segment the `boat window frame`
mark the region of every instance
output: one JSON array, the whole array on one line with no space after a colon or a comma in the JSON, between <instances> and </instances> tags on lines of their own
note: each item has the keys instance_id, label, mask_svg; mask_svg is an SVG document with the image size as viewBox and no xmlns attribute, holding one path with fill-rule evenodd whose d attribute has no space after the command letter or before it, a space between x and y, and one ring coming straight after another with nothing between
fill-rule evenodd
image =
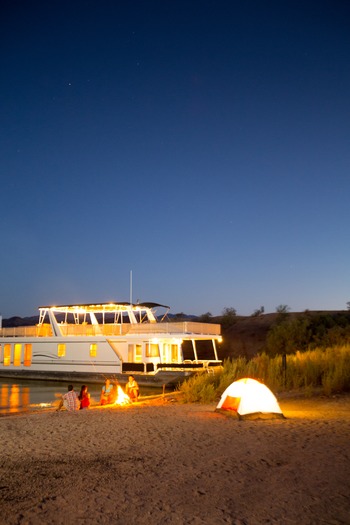
<instances>
[{"instance_id":1,"label":"boat window frame","mask_svg":"<svg viewBox=\"0 0 350 525\"><path fill-rule=\"evenodd\" d=\"M145 357L151 358L155 358L160 357L160 347L159 343L146 342L145 351ZM155 351L155 346L157 350Z\"/></svg>"},{"instance_id":2,"label":"boat window frame","mask_svg":"<svg viewBox=\"0 0 350 525\"><path fill-rule=\"evenodd\" d=\"M22 349L22 343L16 343L14 344L13 359L13 366L14 366L18 367L21 366Z\"/></svg>"},{"instance_id":3,"label":"boat window frame","mask_svg":"<svg viewBox=\"0 0 350 525\"><path fill-rule=\"evenodd\" d=\"M5 343L4 345L3 356L3 366L10 366L11 364L11 346L13 346L9 343Z\"/></svg>"},{"instance_id":4,"label":"boat window frame","mask_svg":"<svg viewBox=\"0 0 350 525\"><path fill-rule=\"evenodd\" d=\"M89 353L90 357L92 357L96 358L97 356L98 344L96 343L91 343L90 346Z\"/></svg>"},{"instance_id":5,"label":"boat window frame","mask_svg":"<svg viewBox=\"0 0 350 525\"><path fill-rule=\"evenodd\" d=\"M171 342L170 347L171 362L178 362L179 358L179 345Z\"/></svg>"},{"instance_id":6,"label":"boat window frame","mask_svg":"<svg viewBox=\"0 0 350 525\"><path fill-rule=\"evenodd\" d=\"M66 344L64 343L58 343L57 346L57 353L58 357L65 357L66 355Z\"/></svg>"},{"instance_id":7,"label":"boat window frame","mask_svg":"<svg viewBox=\"0 0 350 525\"><path fill-rule=\"evenodd\" d=\"M24 350L23 365L26 366L31 366L32 362L32 344L30 343L25 343L24 346Z\"/></svg>"}]
</instances>

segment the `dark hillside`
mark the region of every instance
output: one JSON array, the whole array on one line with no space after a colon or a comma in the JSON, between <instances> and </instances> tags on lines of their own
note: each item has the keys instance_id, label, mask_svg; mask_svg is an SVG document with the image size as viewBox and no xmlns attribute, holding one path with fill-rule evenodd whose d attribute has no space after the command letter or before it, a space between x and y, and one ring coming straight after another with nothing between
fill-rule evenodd
<instances>
[{"instance_id":1,"label":"dark hillside","mask_svg":"<svg viewBox=\"0 0 350 525\"><path fill-rule=\"evenodd\" d=\"M28 317L23 317L25 318L15 316L7 319L3 319L2 322L2 327L6 328L7 327L11 327L30 326L34 326L38 323L39 319L39 317L38 316Z\"/></svg>"},{"instance_id":2,"label":"dark hillside","mask_svg":"<svg viewBox=\"0 0 350 525\"><path fill-rule=\"evenodd\" d=\"M229 357L236 357L241 356L249 358L264 350L267 334L270 329L276 322L278 314L272 313L254 317L248 317L238 316L234 325L228 327L222 326L222 331L223 341L219 348L219 355L221 359Z\"/></svg>"},{"instance_id":3,"label":"dark hillside","mask_svg":"<svg viewBox=\"0 0 350 525\"><path fill-rule=\"evenodd\" d=\"M229 327L222 323L222 331L223 341L219 348L219 356L221 359L241 356L249 358L265 350L266 341L269 330L283 321L292 321L298 319L309 319L317 325L324 327L323 337L326 338L326 331L337 325L343 326L350 325L350 311L305 311L282 314L278 313L273 313L247 317L237 316L232 320L232 324ZM213 322L220 323L220 317L216 317Z\"/></svg>"}]
</instances>

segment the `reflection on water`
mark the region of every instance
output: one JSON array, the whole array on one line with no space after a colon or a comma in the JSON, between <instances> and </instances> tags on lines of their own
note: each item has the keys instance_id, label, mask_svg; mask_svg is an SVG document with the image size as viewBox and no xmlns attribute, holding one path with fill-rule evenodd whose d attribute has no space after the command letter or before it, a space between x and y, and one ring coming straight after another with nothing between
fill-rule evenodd
<instances>
[{"instance_id":1,"label":"reflection on water","mask_svg":"<svg viewBox=\"0 0 350 525\"><path fill-rule=\"evenodd\" d=\"M13 412L17 412L20 407L30 404L30 397L29 388L25 386L21 387L21 386L17 384L13 384L3 383L0 387L0 411Z\"/></svg>"},{"instance_id":2,"label":"reflection on water","mask_svg":"<svg viewBox=\"0 0 350 525\"><path fill-rule=\"evenodd\" d=\"M16 412L24 412L51 408L55 408L58 404L61 397L67 390L68 382L30 381L18 381L0 378L0 416ZM97 384L90 385L87 383L91 398L92 404L98 404L103 381L101 385ZM160 394L161 392L159 388L141 387L141 396ZM79 393L81 385L76 383L74 390Z\"/></svg>"}]
</instances>

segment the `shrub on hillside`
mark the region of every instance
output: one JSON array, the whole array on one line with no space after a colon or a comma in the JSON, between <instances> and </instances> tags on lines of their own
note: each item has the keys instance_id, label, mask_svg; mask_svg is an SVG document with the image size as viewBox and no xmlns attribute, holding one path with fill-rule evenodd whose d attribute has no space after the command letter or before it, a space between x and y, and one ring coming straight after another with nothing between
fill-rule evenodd
<instances>
[{"instance_id":1,"label":"shrub on hillside","mask_svg":"<svg viewBox=\"0 0 350 525\"><path fill-rule=\"evenodd\" d=\"M315 389L321 389L327 395L334 393L350 391L350 344L326 349L320 348L303 352L298 352L286 356L286 367L284 368L281 356L269 356L265 354L261 354L250 360L241 358L225 361L222 370L211 374L202 373L194 376L180 386L184 402L198 402L207 403L218 401L221 395L231 383L244 377L250 377L267 385L273 391L278 392L301 389L305 392L311 393Z\"/></svg>"}]
</instances>

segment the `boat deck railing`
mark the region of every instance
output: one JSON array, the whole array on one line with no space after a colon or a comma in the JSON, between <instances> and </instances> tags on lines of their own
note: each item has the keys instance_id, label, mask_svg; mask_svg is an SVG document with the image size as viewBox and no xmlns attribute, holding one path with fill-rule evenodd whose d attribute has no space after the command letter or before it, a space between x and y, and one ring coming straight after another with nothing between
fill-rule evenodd
<instances>
[{"instance_id":1,"label":"boat deck railing","mask_svg":"<svg viewBox=\"0 0 350 525\"><path fill-rule=\"evenodd\" d=\"M166 334L185 334L208 335L219 336L221 333L221 325L217 324L194 322L190 322L177 322L171 323L167 322L161 323L143 323L132 325L131 324L130 333L135 334L147 334L151 333Z\"/></svg>"},{"instance_id":2,"label":"boat deck railing","mask_svg":"<svg viewBox=\"0 0 350 525\"><path fill-rule=\"evenodd\" d=\"M0 337L49 337L53 335L52 330L50 325L43 325L39 326L28 326L12 327L8 327L0 329Z\"/></svg>"},{"instance_id":3,"label":"boat deck railing","mask_svg":"<svg viewBox=\"0 0 350 525\"><path fill-rule=\"evenodd\" d=\"M134 335L141 334L149 335L160 334L166 334L175 336L181 334L192 335L198 335L219 336L221 332L221 326L218 324L202 323L192 322L157 323L119 324L112 323L96 325L86 324L59 324L59 328L63 337L72 336L96 336L100 335L107 336L114 336L130 334ZM0 329L0 337L52 337L53 333L51 325L46 323L41 325L4 328Z\"/></svg>"}]
</instances>

